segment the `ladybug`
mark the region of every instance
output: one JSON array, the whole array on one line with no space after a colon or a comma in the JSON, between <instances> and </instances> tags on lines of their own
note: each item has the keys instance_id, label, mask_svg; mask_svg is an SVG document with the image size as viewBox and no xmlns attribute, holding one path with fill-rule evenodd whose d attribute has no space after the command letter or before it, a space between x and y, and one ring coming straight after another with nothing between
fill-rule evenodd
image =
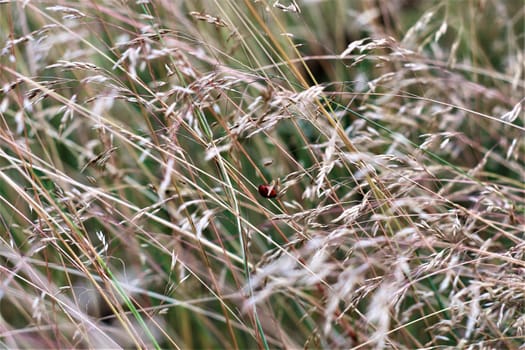
<instances>
[{"instance_id":1,"label":"ladybug","mask_svg":"<svg viewBox=\"0 0 525 350\"><path fill-rule=\"evenodd\" d=\"M260 195L266 198L275 198L277 195L277 189L275 185L261 185L258 187L258 191Z\"/></svg>"}]
</instances>

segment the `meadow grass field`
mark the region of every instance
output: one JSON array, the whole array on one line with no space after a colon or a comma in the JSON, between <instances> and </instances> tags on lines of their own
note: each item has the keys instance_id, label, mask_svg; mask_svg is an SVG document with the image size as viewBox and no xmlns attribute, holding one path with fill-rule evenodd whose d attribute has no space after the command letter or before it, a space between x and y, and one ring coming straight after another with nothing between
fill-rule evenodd
<instances>
[{"instance_id":1,"label":"meadow grass field","mask_svg":"<svg viewBox=\"0 0 525 350\"><path fill-rule=\"evenodd\" d=\"M0 2L0 347L10 349L61 348L245 349L525 349L525 119L525 6L522 0L296 0L23 1L7 0Z\"/></svg>"}]
</instances>

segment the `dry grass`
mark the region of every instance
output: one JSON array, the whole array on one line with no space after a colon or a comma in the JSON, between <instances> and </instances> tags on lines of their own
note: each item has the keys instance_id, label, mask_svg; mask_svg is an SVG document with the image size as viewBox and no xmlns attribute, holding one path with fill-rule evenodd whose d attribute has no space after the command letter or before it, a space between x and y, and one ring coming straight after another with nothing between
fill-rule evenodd
<instances>
[{"instance_id":1,"label":"dry grass","mask_svg":"<svg viewBox=\"0 0 525 350\"><path fill-rule=\"evenodd\" d=\"M525 9L521 1L265 1L181 1L146 2L0 2L0 119L0 339L4 348L117 348L244 349L253 348L316 349L423 348L520 349L525 342L525 304L524 67ZM261 183L276 191L276 198L265 198L256 191Z\"/></svg>"}]
</instances>

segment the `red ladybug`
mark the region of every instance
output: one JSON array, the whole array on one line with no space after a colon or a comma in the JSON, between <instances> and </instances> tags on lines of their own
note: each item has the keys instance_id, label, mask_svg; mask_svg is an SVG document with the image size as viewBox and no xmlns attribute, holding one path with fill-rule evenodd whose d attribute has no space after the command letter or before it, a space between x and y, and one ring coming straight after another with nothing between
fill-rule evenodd
<instances>
[{"instance_id":1,"label":"red ladybug","mask_svg":"<svg viewBox=\"0 0 525 350\"><path fill-rule=\"evenodd\" d=\"M277 191L276 186L272 185L260 185L258 188L258 193L259 191L260 195L266 198L275 198L277 195Z\"/></svg>"}]
</instances>

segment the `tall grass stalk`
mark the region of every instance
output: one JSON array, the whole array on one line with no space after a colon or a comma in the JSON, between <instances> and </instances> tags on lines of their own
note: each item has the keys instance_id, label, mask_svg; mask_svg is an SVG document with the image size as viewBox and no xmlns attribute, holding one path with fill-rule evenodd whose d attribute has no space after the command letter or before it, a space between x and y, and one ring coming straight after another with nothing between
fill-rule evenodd
<instances>
[{"instance_id":1,"label":"tall grass stalk","mask_svg":"<svg viewBox=\"0 0 525 350\"><path fill-rule=\"evenodd\" d=\"M106 2L96 1L36 2L0 0L0 342L4 348L347 349L417 348L522 349L525 341L525 299L524 70L525 9L521 1L486 0L302 1L231 0Z\"/></svg>"}]
</instances>

